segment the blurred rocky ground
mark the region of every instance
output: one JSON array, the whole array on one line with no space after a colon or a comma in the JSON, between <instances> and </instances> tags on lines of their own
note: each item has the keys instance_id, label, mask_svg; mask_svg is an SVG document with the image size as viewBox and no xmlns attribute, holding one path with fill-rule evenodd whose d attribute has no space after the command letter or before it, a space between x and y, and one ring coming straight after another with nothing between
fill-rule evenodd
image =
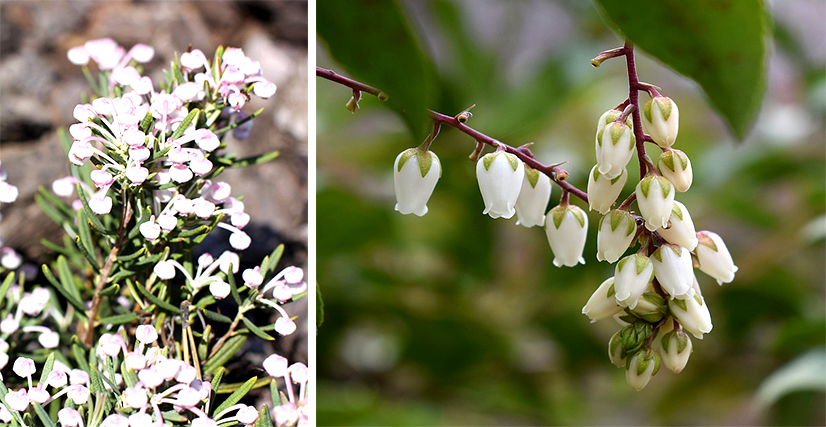
<instances>
[{"instance_id":1,"label":"blurred rocky ground","mask_svg":"<svg viewBox=\"0 0 826 427\"><path fill-rule=\"evenodd\" d=\"M246 229L253 239L253 246L241 254L247 262L258 262L280 242L286 245L284 265L307 266L308 103L307 24L307 1L195 1L191 2L47 1L3 1L0 6L0 160L10 182L18 187L20 194L15 204L3 205L0 233L5 244L23 253L28 259L42 261L47 255L39 242L43 238L59 242L63 231L44 215L33 200L39 186L50 188L51 182L68 174L70 165L58 142L57 130L73 124L72 111L84 92L92 93L80 69L66 59L66 51L91 39L111 37L127 49L138 42L155 47L155 56L145 69L156 83L162 78L162 68L190 45L203 51L210 58L218 45L242 47L247 56L260 61L264 76L278 86L276 95L266 101L255 97L244 109L248 114L264 106L266 111L255 121L250 137L240 142L227 136L228 149L244 157L276 149L282 154L275 161L241 170L228 170L221 177L232 186L234 195L243 194L246 208L252 219ZM294 360L306 362L307 328L301 327L282 353ZM220 234L210 241L204 250L219 254L228 237ZM290 310L306 321L306 303L305 299Z\"/></svg>"}]
</instances>

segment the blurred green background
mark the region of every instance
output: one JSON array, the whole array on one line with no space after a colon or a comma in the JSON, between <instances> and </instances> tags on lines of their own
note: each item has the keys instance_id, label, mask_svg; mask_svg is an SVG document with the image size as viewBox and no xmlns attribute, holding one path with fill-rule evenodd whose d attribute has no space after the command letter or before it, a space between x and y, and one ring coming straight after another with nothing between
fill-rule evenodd
<instances>
[{"instance_id":1,"label":"blurred green background","mask_svg":"<svg viewBox=\"0 0 826 427\"><path fill-rule=\"evenodd\" d=\"M467 160L475 141L456 130L445 127L431 148L440 156L444 171L423 218L395 213L391 164L398 152L417 145L402 120L374 98L366 95L356 115L343 108L351 93L343 86L317 78L317 275L325 305L325 320L317 335L318 421L319 425L825 425L826 319L824 312L826 214L824 116L826 109L826 3L802 1L768 3L774 23L768 74L768 90L760 117L745 142L736 142L695 84L637 51L640 80L659 85L680 106L681 131L675 146L691 157L695 175L693 188L677 197L689 208L698 230L712 230L723 236L740 270L733 283L721 286L698 270L698 277L711 313L715 329L699 341L686 369L678 376L664 368L641 393L632 391L625 383L624 371L613 366L607 358L607 340L620 327L610 319L593 324L579 312L592 292L613 272L613 266L595 261L597 213L591 213L585 266L556 269L544 232L484 216L473 163ZM588 62L602 50L622 45L622 39L608 29L591 1L402 1L409 26L435 65L437 101L429 107L452 116L475 102L470 126L513 146L534 141L533 153L545 164L566 160L571 182L584 190L593 159L594 126L601 113L627 98L625 61L612 59L595 69ZM317 65L341 71L321 42ZM636 161L631 161L625 198L637 181ZM382 53L362 45L376 64L383 61ZM555 187L551 204L558 203L559 189Z\"/></svg>"}]
</instances>

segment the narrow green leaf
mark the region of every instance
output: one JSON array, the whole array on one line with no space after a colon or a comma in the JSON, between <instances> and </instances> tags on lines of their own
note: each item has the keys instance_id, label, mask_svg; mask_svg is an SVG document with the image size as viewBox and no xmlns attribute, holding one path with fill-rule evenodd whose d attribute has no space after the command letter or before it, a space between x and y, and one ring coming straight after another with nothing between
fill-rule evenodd
<instances>
[{"instance_id":1,"label":"narrow green leaf","mask_svg":"<svg viewBox=\"0 0 826 427\"><path fill-rule=\"evenodd\" d=\"M184 230L178 233L176 237L181 238L186 238L210 232L210 225L203 225L193 229Z\"/></svg>"},{"instance_id":2,"label":"narrow green leaf","mask_svg":"<svg viewBox=\"0 0 826 427\"><path fill-rule=\"evenodd\" d=\"M62 224L67 221L70 217L60 213L54 206L46 202L42 196L38 194L34 196L36 202L40 207L43 212L54 222L57 224Z\"/></svg>"},{"instance_id":3,"label":"narrow green leaf","mask_svg":"<svg viewBox=\"0 0 826 427\"><path fill-rule=\"evenodd\" d=\"M105 388L103 382L102 375L98 369L96 365L89 365L90 382L91 386L90 389L92 394L99 394L97 393L105 394Z\"/></svg>"},{"instance_id":4,"label":"narrow green leaf","mask_svg":"<svg viewBox=\"0 0 826 427\"><path fill-rule=\"evenodd\" d=\"M219 413L223 410L235 404L243 398L253 387L258 379L257 376L250 379L234 392L219 406L214 410L212 415L214 416Z\"/></svg>"},{"instance_id":5,"label":"narrow green leaf","mask_svg":"<svg viewBox=\"0 0 826 427\"><path fill-rule=\"evenodd\" d=\"M211 320L223 323L232 324L232 319L226 316L216 312L205 309L201 309L204 316Z\"/></svg>"},{"instance_id":6,"label":"narrow green leaf","mask_svg":"<svg viewBox=\"0 0 826 427\"><path fill-rule=\"evenodd\" d=\"M43 426L48 427L56 427L56 425L42 407L41 405L36 402L32 402L32 406L34 407L36 414L40 420Z\"/></svg>"},{"instance_id":7,"label":"narrow green leaf","mask_svg":"<svg viewBox=\"0 0 826 427\"><path fill-rule=\"evenodd\" d=\"M146 253L147 249L145 247L141 247L140 249L133 253L132 254L119 256L116 258L118 262L126 262L131 261L138 258L145 253Z\"/></svg>"},{"instance_id":8,"label":"narrow green leaf","mask_svg":"<svg viewBox=\"0 0 826 427\"><path fill-rule=\"evenodd\" d=\"M54 352L51 352L47 358L45 363L41 372L40 383L45 383L48 377L54 366L55 354Z\"/></svg>"},{"instance_id":9,"label":"narrow green leaf","mask_svg":"<svg viewBox=\"0 0 826 427\"><path fill-rule=\"evenodd\" d=\"M215 355L206 362L203 368L203 372L216 372L216 370L222 368L225 363L231 359L247 339L247 334L240 334L229 338L218 351Z\"/></svg>"},{"instance_id":10,"label":"narrow green leaf","mask_svg":"<svg viewBox=\"0 0 826 427\"><path fill-rule=\"evenodd\" d=\"M100 268L97 261L87 248L83 243L80 235L77 235L74 240L77 247L86 260L87 260L95 273L100 273Z\"/></svg>"},{"instance_id":11,"label":"narrow green leaf","mask_svg":"<svg viewBox=\"0 0 826 427\"><path fill-rule=\"evenodd\" d=\"M16 275L15 272L10 272L5 278L0 286L0 305L1 307L5 298L8 293L11 286L14 281Z\"/></svg>"},{"instance_id":12,"label":"narrow green leaf","mask_svg":"<svg viewBox=\"0 0 826 427\"><path fill-rule=\"evenodd\" d=\"M262 330L256 325L251 321L245 317L242 317L242 320L249 330L259 337L268 341L272 341L276 339L274 338Z\"/></svg>"},{"instance_id":13,"label":"narrow green leaf","mask_svg":"<svg viewBox=\"0 0 826 427\"><path fill-rule=\"evenodd\" d=\"M267 277L267 273L274 272L277 265L279 263L284 251L284 245L280 244L279 246L275 248L271 254L266 258L265 257L265 262L262 262L261 267L263 271L260 272L263 277Z\"/></svg>"},{"instance_id":14,"label":"narrow green leaf","mask_svg":"<svg viewBox=\"0 0 826 427\"><path fill-rule=\"evenodd\" d=\"M126 367L125 361L121 362L120 371L127 386L128 387L135 387L135 386L139 380L135 371Z\"/></svg>"},{"instance_id":15,"label":"narrow green leaf","mask_svg":"<svg viewBox=\"0 0 826 427\"><path fill-rule=\"evenodd\" d=\"M133 312L122 314L106 317L100 319L99 323L102 325L115 325L129 323L138 320L138 315Z\"/></svg>"},{"instance_id":16,"label":"narrow green leaf","mask_svg":"<svg viewBox=\"0 0 826 427\"><path fill-rule=\"evenodd\" d=\"M324 320L324 305L319 285L316 283L316 295L317 327L319 327L323 324Z\"/></svg>"},{"instance_id":17,"label":"narrow green leaf","mask_svg":"<svg viewBox=\"0 0 826 427\"><path fill-rule=\"evenodd\" d=\"M184 119L171 136L169 141L174 141L181 137L186 129L196 118L200 112L200 110L196 108L190 112Z\"/></svg>"},{"instance_id":18,"label":"narrow green leaf","mask_svg":"<svg viewBox=\"0 0 826 427\"><path fill-rule=\"evenodd\" d=\"M124 269L122 269L113 275L107 280L110 282L117 282L125 278L133 276L135 272L130 270Z\"/></svg>"},{"instance_id":19,"label":"narrow green leaf","mask_svg":"<svg viewBox=\"0 0 826 427\"><path fill-rule=\"evenodd\" d=\"M389 97L387 105L402 117L416 140L423 140L430 130L431 124L427 112L428 106L436 105L435 67L420 47L398 1L383 1L361 0L346 2L322 0L317 5L317 29L320 41L326 44L328 53L353 77L386 93ZM349 96L348 91L338 88L344 95ZM363 98L362 102L376 101Z\"/></svg>"},{"instance_id":20,"label":"narrow green leaf","mask_svg":"<svg viewBox=\"0 0 826 427\"><path fill-rule=\"evenodd\" d=\"M230 286L232 296L238 306L242 306L242 303L235 280L234 275L232 272L233 269L231 263L229 270L228 268L229 273L227 275L228 283Z\"/></svg>"},{"instance_id":21,"label":"narrow green leaf","mask_svg":"<svg viewBox=\"0 0 826 427\"><path fill-rule=\"evenodd\" d=\"M234 392L238 390L247 383L234 383L232 384L224 384L218 387L216 394L229 394ZM251 389L257 389L268 385L272 382L272 378L268 376L257 380Z\"/></svg>"},{"instance_id":22,"label":"narrow green leaf","mask_svg":"<svg viewBox=\"0 0 826 427\"><path fill-rule=\"evenodd\" d=\"M39 195L57 209L68 217L74 217L74 212L72 208L54 194L41 185L38 189Z\"/></svg>"},{"instance_id":23,"label":"narrow green leaf","mask_svg":"<svg viewBox=\"0 0 826 427\"><path fill-rule=\"evenodd\" d=\"M234 161L228 166L233 168L238 167L244 167L261 164L271 161L278 157L280 153L279 151L273 151L265 153L258 155L240 159Z\"/></svg>"},{"instance_id":24,"label":"narrow green leaf","mask_svg":"<svg viewBox=\"0 0 826 427\"><path fill-rule=\"evenodd\" d=\"M89 364L85 352L81 346L75 343L72 347L72 352L76 362L78 363L78 367L84 371L89 372Z\"/></svg>"},{"instance_id":25,"label":"narrow green leaf","mask_svg":"<svg viewBox=\"0 0 826 427\"><path fill-rule=\"evenodd\" d=\"M250 115L239 121L218 130L213 131L216 135L230 130L235 128L253 119L259 115L264 111L263 107Z\"/></svg>"},{"instance_id":26,"label":"narrow green leaf","mask_svg":"<svg viewBox=\"0 0 826 427\"><path fill-rule=\"evenodd\" d=\"M272 421L271 417L269 413L269 409L267 405L262 405L259 411L259 416L254 426L257 427L273 427ZM271 382L272 385L275 382Z\"/></svg>"},{"instance_id":27,"label":"narrow green leaf","mask_svg":"<svg viewBox=\"0 0 826 427\"><path fill-rule=\"evenodd\" d=\"M767 38L770 24L763 0L699 0L688 2L677 0L597 0L610 20L635 44L676 71L696 81L707 94L710 104L721 114L737 137L742 139L757 117L766 87Z\"/></svg>"},{"instance_id":28,"label":"narrow green leaf","mask_svg":"<svg viewBox=\"0 0 826 427\"><path fill-rule=\"evenodd\" d=\"M170 312L179 313L180 309L169 303L160 299L142 286L138 285L135 287L142 296L143 296L158 307Z\"/></svg>"},{"instance_id":29,"label":"narrow green leaf","mask_svg":"<svg viewBox=\"0 0 826 427\"><path fill-rule=\"evenodd\" d=\"M217 393L217 391L220 386L222 378L224 374L224 373L228 371L222 367L216 371L212 379L211 384L211 389L213 393Z\"/></svg>"},{"instance_id":30,"label":"narrow green leaf","mask_svg":"<svg viewBox=\"0 0 826 427\"><path fill-rule=\"evenodd\" d=\"M157 253L153 255L142 258L137 262L133 265L140 266L151 264L155 264L161 260L167 258L170 251L169 247L167 245L162 252Z\"/></svg>"},{"instance_id":31,"label":"narrow green leaf","mask_svg":"<svg viewBox=\"0 0 826 427\"><path fill-rule=\"evenodd\" d=\"M66 298L69 303L77 309L79 314L85 315L85 308L82 302L71 293L62 286L52 273L48 266L44 263L42 266L42 271L49 282Z\"/></svg>"}]
</instances>

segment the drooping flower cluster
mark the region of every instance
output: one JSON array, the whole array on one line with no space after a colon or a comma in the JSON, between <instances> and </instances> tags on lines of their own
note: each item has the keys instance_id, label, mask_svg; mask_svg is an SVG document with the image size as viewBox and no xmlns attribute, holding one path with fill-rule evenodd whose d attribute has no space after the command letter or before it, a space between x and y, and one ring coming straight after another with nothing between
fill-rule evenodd
<instances>
[{"instance_id":1,"label":"drooping flower cluster","mask_svg":"<svg viewBox=\"0 0 826 427\"><path fill-rule=\"evenodd\" d=\"M594 321L614 316L625 327L610 340L611 359L618 366L627 366L627 382L636 390L643 388L659 368L661 356L669 368L678 373L684 367L692 347L686 331L699 339L712 328L710 315L694 273L695 266L721 284L731 282L737 269L722 239L711 231L696 231L687 207L675 199L675 194L688 191L693 179L691 163L685 152L673 148L679 129L679 109L671 99L660 94L655 86L635 82L629 90L638 93L598 118L594 148L596 163L588 175L587 193L575 194L601 215L597 229L597 260L616 264L614 275L601 284L581 311ZM582 255L588 231L588 216L581 208L569 203L569 195L575 188L565 182L568 174L554 166L528 166L537 162L526 147L512 148L492 139L483 141L495 147L495 152L479 157L484 146L480 133L464 126L467 111L452 118L434 112L435 130L420 147L408 149L397 157L394 173L397 203L396 210L421 216L427 212L426 205L441 172L437 157L428 150L441 124L448 124L476 138L478 144L470 159L477 159L476 173L486 213L493 218L509 218L518 213L517 224L527 227L543 225L554 257L553 265L573 267L586 261ZM615 207L628 179L627 166L636 152L640 162L641 178L631 196ZM551 192L551 178L563 188L560 204L546 211ZM655 164L645 151L645 142L654 142L662 152ZM648 92L652 99L641 108L637 103L640 90ZM634 54L631 47L613 50L609 57ZM635 253L625 256L637 241L640 249ZM642 122L649 134L642 133ZM630 210L635 201L637 210Z\"/></svg>"}]
</instances>

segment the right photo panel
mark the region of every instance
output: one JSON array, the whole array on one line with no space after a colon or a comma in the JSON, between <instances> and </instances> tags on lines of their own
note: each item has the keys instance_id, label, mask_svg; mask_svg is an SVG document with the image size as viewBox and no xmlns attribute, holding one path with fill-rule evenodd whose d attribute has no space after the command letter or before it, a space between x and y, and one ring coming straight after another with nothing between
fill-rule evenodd
<instances>
[{"instance_id":1,"label":"right photo panel","mask_svg":"<svg viewBox=\"0 0 826 427\"><path fill-rule=\"evenodd\" d=\"M322 425L823 425L826 421L826 294L826 214L825 77L826 5L817 1L782 2L755 0L644 1L432 0L318 0L316 22L317 169L316 176L317 365L316 423Z\"/></svg>"}]
</instances>

